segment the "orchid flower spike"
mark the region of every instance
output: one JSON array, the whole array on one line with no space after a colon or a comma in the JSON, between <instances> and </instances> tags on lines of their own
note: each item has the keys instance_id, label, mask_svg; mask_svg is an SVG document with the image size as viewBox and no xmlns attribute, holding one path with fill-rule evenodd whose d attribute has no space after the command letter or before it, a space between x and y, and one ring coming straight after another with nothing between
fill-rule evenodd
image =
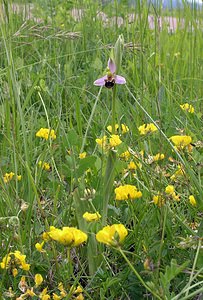
<instances>
[{"instance_id":1,"label":"orchid flower spike","mask_svg":"<svg viewBox=\"0 0 203 300\"><path fill-rule=\"evenodd\" d=\"M125 84L126 82L125 78L119 75L117 75L115 74L116 70L116 66L114 62L111 58L109 58L108 63L108 68L109 70L105 76L94 81L94 85L99 86L104 86L109 89L112 88L116 84Z\"/></svg>"}]
</instances>

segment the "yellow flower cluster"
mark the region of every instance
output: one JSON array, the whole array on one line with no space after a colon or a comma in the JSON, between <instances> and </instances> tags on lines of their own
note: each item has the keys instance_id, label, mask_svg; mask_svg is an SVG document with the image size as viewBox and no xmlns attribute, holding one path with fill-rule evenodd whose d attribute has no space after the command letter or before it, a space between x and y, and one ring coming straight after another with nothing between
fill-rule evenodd
<instances>
[{"instance_id":1,"label":"yellow flower cluster","mask_svg":"<svg viewBox=\"0 0 203 300\"><path fill-rule=\"evenodd\" d=\"M3 179L4 183L8 183L12 180L15 175L15 173L11 172L9 173L5 173L3 177ZM22 178L22 176L21 175L17 175L16 177L19 182Z\"/></svg>"},{"instance_id":2,"label":"yellow flower cluster","mask_svg":"<svg viewBox=\"0 0 203 300\"><path fill-rule=\"evenodd\" d=\"M124 134L128 132L129 132L129 127L125 124L121 124L121 133ZM111 134L113 131L113 129L111 125L109 125L108 127L107 125L107 129ZM114 131L116 134L119 130L119 125L117 124L115 124L115 129Z\"/></svg>"},{"instance_id":3,"label":"yellow flower cluster","mask_svg":"<svg viewBox=\"0 0 203 300\"><path fill-rule=\"evenodd\" d=\"M43 139L48 140L49 138L54 140L55 138L56 140L56 135L54 130L52 129L45 128L41 128L36 134L36 137L45 138Z\"/></svg>"},{"instance_id":4,"label":"yellow flower cluster","mask_svg":"<svg viewBox=\"0 0 203 300\"><path fill-rule=\"evenodd\" d=\"M53 225L52 227L51 225L49 233L48 231L47 234L51 239L56 241L66 246L71 247L79 246L82 243L87 241L87 234L78 229L73 227L64 227L61 229L55 228Z\"/></svg>"},{"instance_id":5,"label":"yellow flower cluster","mask_svg":"<svg viewBox=\"0 0 203 300\"><path fill-rule=\"evenodd\" d=\"M120 158L125 160L126 162L131 156L131 154L128 150L120 154Z\"/></svg>"},{"instance_id":6,"label":"yellow flower cluster","mask_svg":"<svg viewBox=\"0 0 203 300\"><path fill-rule=\"evenodd\" d=\"M166 156L162 153L157 153L157 154L153 156L153 160L156 161L163 160L165 157Z\"/></svg>"},{"instance_id":7,"label":"yellow flower cluster","mask_svg":"<svg viewBox=\"0 0 203 300\"><path fill-rule=\"evenodd\" d=\"M190 113L194 113L194 108L191 104L185 103L181 105L180 106L181 109Z\"/></svg>"},{"instance_id":8,"label":"yellow flower cluster","mask_svg":"<svg viewBox=\"0 0 203 300\"><path fill-rule=\"evenodd\" d=\"M162 207L164 205L165 201L163 197L159 192L158 194L153 196L153 200L154 204L158 206L158 207Z\"/></svg>"},{"instance_id":9,"label":"yellow flower cluster","mask_svg":"<svg viewBox=\"0 0 203 300\"><path fill-rule=\"evenodd\" d=\"M115 147L120 145L122 142L119 136L120 135L116 135L114 134L110 136L109 141L107 140L107 136L103 136L103 137L99 139L99 138L96 139L96 143L104 150L108 150L110 148L115 148Z\"/></svg>"},{"instance_id":10,"label":"yellow flower cluster","mask_svg":"<svg viewBox=\"0 0 203 300\"><path fill-rule=\"evenodd\" d=\"M6 183L10 182L15 174L16 173L11 172L9 173L5 173L3 177L4 183Z\"/></svg>"},{"instance_id":11,"label":"yellow flower cluster","mask_svg":"<svg viewBox=\"0 0 203 300\"><path fill-rule=\"evenodd\" d=\"M165 157L166 156L162 153L157 153L156 155L152 156L153 155L148 155L147 159L145 159L145 162L148 164L152 164L154 162L158 162L156 161L163 160Z\"/></svg>"},{"instance_id":12,"label":"yellow flower cluster","mask_svg":"<svg viewBox=\"0 0 203 300\"><path fill-rule=\"evenodd\" d=\"M173 143L176 147L177 150L179 150L183 149L191 144L192 140L193 139L189 136L183 135L176 135L174 136L173 136L169 138Z\"/></svg>"},{"instance_id":13,"label":"yellow flower cluster","mask_svg":"<svg viewBox=\"0 0 203 300\"><path fill-rule=\"evenodd\" d=\"M175 189L173 185L168 185L165 189L165 193L172 197L175 201L180 201L180 196L175 193Z\"/></svg>"},{"instance_id":14,"label":"yellow flower cluster","mask_svg":"<svg viewBox=\"0 0 203 300\"><path fill-rule=\"evenodd\" d=\"M142 197L142 195L141 191L137 190L136 186L130 185L122 185L124 186L120 186L116 188L115 187L114 193L115 191L115 199L118 200L123 200L134 199Z\"/></svg>"},{"instance_id":15,"label":"yellow flower cluster","mask_svg":"<svg viewBox=\"0 0 203 300\"><path fill-rule=\"evenodd\" d=\"M39 167L40 167L45 170L48 171L52 170L51 169L51 167L49 163L40 161L38 163Z\"/></svg>"},{"instance_id":16,"label":"yellow flower cluster","mask_svg":"<svg viewBox=\"0 0 203 300\"><path fill-rule=\"evenodd\" d=\"M152 123L148 123L150 124L144 124L138 127L138 128L140 135L144 135L154 132L158 130L156 126Z\"/></svg>"},{"instance_id":17,"label":"yellow flower cluster","mask_svg":"<svg viewBox=\"0 0 203 300\"><path fill-rule=\"evenodd\" d=\"M115 224L111 226L106 226L96 234L96 240L107 245L116 247L122 244L124 240L128 233L128 232L124 225L122 224Z\"/></svg>"},{"instance_id":18,"label":"yellow flower cluster","mask_svg":"<svg viewBox=\"0 0 203 300\"><path fill-rule=\"evenodd\" d=\"M122 142L119 136L114 134L112 135L111 136L109 140L110 147L113 148L121 144Z\"/></svg>"},{"instance_id":19,"label":"yellow flower cluster","mask_svg":"<svg viewBox=\"0 0 203 300\"><path fill-rule=\"evenodd\" d=\"M88 222L97 221L101 218L101 216L98 212L94 213L90 213L86 212L83 214L83 218Z\"/></svg>"},{"instance_id":20,"label":"yellow flower cluster","mask_svg":"<svg viewBox=\"0 0 203 300\"><path fill-rule=\"evenodd\" d=\"M128 169L132 171L137 169L138 165L133 161L129 161L131 162L128 164Z\"/></svg>"},{"instance_id":21,"label":"yellow flower cluster","mask_svg":"<svg viewBox=\"0 0 203 300\"><path fill-rule=\"evenodd\" d=\"M36 274L34 278L35 284L35 286L30 288L27 283L26 280L25 276L22 276L19 283L18 287L23 293L15 300L21 300L26 299L32 297L43 300L50 300L48 299L58 300L66 298L68 294L74 297L70 299L80 300L84 300L83 294L83 290L81 286L79 286L76 288L72 286L69 292L66 291L61 281L58 285L58 289L57 293L52 293L52 297L48 290L48 287L43 288L43 290L39 291L38 287L41 285L44 280L41 274ZM12 290L12 288L9 288L9 295L15 295Z\"/></svg>"},{"instance_id":22,"label":"yellow flower cluster","mask_svg":"<svg viewBox=\"0 0 203 300\"><path fill-rule=\"evenodd\" d=\"M103 149L105 150L107 146L107 136L103 136L102 138L98 138L96 139L96 143Z\"/></svg>"},{"instance_id":23,"label":"yellow flower cluster","mask_svg":"<svg viewBox=\"0 0 203 300\"><path fill-rule=\"evenodd\" d=\"M75 297L74 298L74 299L79 300L84 300L83 293L82 295L83 290L81 286L78 285L77 288L76 288L72 286L70 289L69 295L71 292L71 296ZM68 294L63 285L61 281L58 285L58 288L59 292L57 294L55 293L52 294L52 298L53 300L57 300L65 298L67 295Z\"/></svg>"},{"instance_id":24,"label":"yellow flower cluster","mask_svg":"<svg viewBox=\"0 0 203 300\"><path fill-rule=\"evenodd\" d=\"M14 276L15 276L19 273L18 272L16 268L17 267L26 271L29 271L30 267L30 264L27 264L26 261L26 255L21 254L21 252L17 250L16 251L8 253L2 260L1 264L0 262L0 267L3 269L8 269L11 267L12 267L12 271Z\"/></svg>"}]
</instances>

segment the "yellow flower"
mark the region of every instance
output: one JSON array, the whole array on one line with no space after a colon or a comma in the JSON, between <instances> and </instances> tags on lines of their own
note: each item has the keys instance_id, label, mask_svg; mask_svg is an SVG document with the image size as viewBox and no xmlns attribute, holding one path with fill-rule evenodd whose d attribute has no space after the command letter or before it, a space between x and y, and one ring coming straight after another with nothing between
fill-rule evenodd
<instances>
[{"instance_id":1,"label":"yellow flower","mask_svg":"<svg viewBox=\"0 0 203 300\"><path fill-rule=\"evenodd\" d=\"M54 228L56 227L51 226L49 231L48 234L50 238L66 246L70 246L75 247L73 246L78 246L84 242L88 241L87 240L87 236L85 233L78 229L71 227L63 227L61 231L61 229Z\"/></svg>"},{"instance_id":2,"label":"yellow flower","mask_svg":"<svg viewBox=\"0 0 203 300\"><path fill-rule=\"evenodd\" d=\"M76 300L84 300L84 297L82 293L80 293L76 298Z\"/></svg>"},{"instance_id":3,"label":"yellow flower","mask_svg":"<svg viewBox=\"0 0 203 300\"><path fill-rule=\"evenodd\" d=\"M36 274L35 277L34 281L35 279L35 283L36 287L37 287L42 284L43 280L43 278L41 274Z\"/></svg>"},{"instance_id":4,"label":"yellow flower","mask_svg":"<svg viewBox=\"0 0 203 300\"><path fill-rule=\"evenodd\" d=\"M175 192L171 194L171 195L173 199L173 200L177 201L180 201L180 195L177 195Z\"/></svg>"},{"instance_id":5,"label":"yellow flower","mask_svg":"<svg viewBox=\"0 0 203 300\"><path fill-rule=\"evenodd\" d=\"M48 140L49 138L54 140L55 138L56 140L56 135L54 130L52 129L45 128L41 128L36 134L36 137L40 137L46 139L44 140Z\"/></svg>"},{"instance_id":6,"label":"yellow flower","mask_svg":"<svg viewBox=\"0 0 203 300\"><path fill-rule=\"evenodd\" d=\"M170 179L174 181L179 178L183 177L185 174L184 170L179 164L178 168L172 176L170 176Z\"/></svg>"},{"instance_id":7,"label":"yellow flower","mask_svg":"<svg viewBox=\"0 0 203 300\"><path fill-rule=\"evenodd\" d=\"M123 224L115 224L111 226L106 226L96 234L96 237L97 241L108 245L111 246L119 246L124 240L128 233L127 230Z\"/></svg>"},{"instance_id":8,"label":"yellow flower","mask_svg":"<svg viewBox=\"0 0 203 300\"><path fill-rule=\"evenodd\" d=\"M131 155L129 151L128 150L120 154L120 158L121 158L127 161L130 157Z\"/></svg>"},{"instance_id":9,"label":"yellow flower","mask_svg":"<svg viewBox=\"0 0 203 300\"><path fill-rule=\"evenodd\" d=\"M45 242L44 241L41 243L36 243L35 246L36 250L37 248L37 251L42 252L46 252L43 248Z\"/></svg>"},{"instance_id":10,"label":"yellow flower","mask_svg":"<svg viewBox=\"0 0 203 300\"><path fill-rule=\"evenodd\" d=\"M129 127L127 125L123 124L121 124L122 135L123 134L124 134L128 132L129 132Z\"/></svg>"},{"instance_id":11,"label":"yellow flower","mask_svg":"<svg viewBox=\"0 0 203 300\"><path fill-rule=\"evenodd\" d=\"M194 108L191 104L185 103L181 105L180 106L181 109L190 113L194 113Z\"/></svg>"},{"instance_id":12,"label":"yellow flower","mask_svg":"<svg viewBox=\"0 0 203 300\"><path fill-rule=\"evenodd\" d=\"M8 269L9 268L9 264L11 260L11 256L10 253L8 254L3 258L1 263L0 264L1 268L4 269Z\"/></svg>"},{"instance_id":13,"label":"yellow flower","mask_svg":"<svg viewBox=\"0 0 203 300\"><path fill-rule=\"evenodd\" d=\"M48 171L52 170L51 169L51 167L49 163L40 161L38 163L39 167L40 167L45 170Z\"/></svg>"},{"instance_id":14,"label":"yellow flower","mask_svg":"<svg viewBox=\"0 0 203 300\"><path fill-rule=\"evenodd\" d=\"M46 242L50 240L50 238L48 232L43 232L42 237L42 239ZM51 228L51 227L50 226L50 228Z\"/></svg>"},{"instance_id":15,"label":"yellow flower","mask_svg":"<svg viewBox=\"0 0 203 300\"><path fill-rule=\"evenodd\" d=\"M6 183L10 182L15 174L16 173L11 172L9 173L5 173L3 177L4 184L5 183Z\"/></svg>"},{"instance_id":16,"label":"yellow flower","mask_svg":"<svg viewBox=\"0 0 203 300\"><path fill-rule=\"evenodd\" d=\"M114 191L116 195L115 199L118 200L125 200L138 198L142 197L142 193L141 192L137 190L136 186L130 185L124 185L122 186L116 187Z\"/></svg>"},{"instance_id":17,"label":"yellow flower","mask_svg":"<svg viewBox=\"0 0 203 300\"><path fill-rule=\"evenodd\" d=\"M49 300L50 299L50 295L46 294L42 296L41 299L44 300Z\"/></svg>"},{"instance_id":18,"label":"yellow flower","mask_svg":"<svg viewBox=\"0 0 203 300\"><path fill-rule=\"evenodd\" d=\"M124 134L130 131L129 130L129 129L127 125L123 124L121 124L121 133ZM112 127L110 124L108 127L107 125L107 130L111 133L113 133ZM119 128L119 125L117 124L115 124L115 128L114 132L117 133Z\"/></svg>"},{"instance_id":19,"label":"yellow flower","mask_svg":"<svg viewBox=\"0 0 203 300\"><path fill-rule=\"evenodd\" d=\"M83 291L82 287L80 286L78 286L74 291L73 293L76 294L82 293Z\"/></svg>"},{"instance_id":20,"label":"yellow flower","mask_svg":"<svg viewBox=\"0 0 203 300\"><path fill-rule=\"evenodd\" d=\"M60 295L63 299L67 294L65 290L62 282L61 281L58 285L58 289L60 290Z\"/></svg>"},{"instance_id":21,"label":"yellow flower","mask_svg":"<svg viewBox=\"0 0 203 300\"><path fill-rule=\"evenodd\" d=\"M165 189L166 194L173 194L175 190L173 185L168 185Z\"/></svg>"},{"instance_id":22,"label":"yellow flower","mask_svg":"<svg viewBox=\"0 0 203 300\"><path fill-rule=\"evenodd\" d=\"M189 201L192 206L196 206L197 203L194 196L192 195L189 196Z\"/></svg>"},{"instance_id":23,"label":"yellow flower","mask_svg":"<svg viewBox=\"0 0 203 300\"><path fill-rule=\"evenodd\" d=\"M18 274L18 271L15 267L13 270L12 268L12 274L15 278Z\"/></svg>"},{"instance_id":24,"label":"yellow flower","mask_svg":"<svg viewBox=\"0 0 203 300\"><path fill-rule=\"evenodd\" d=\"M59 282L58 287L59 290L62 291L64 290L64 287L62 282Z\"/></svg>"},{"instance_id":25,"label":"yellow flower","mask_svg":"<svg viewBox=\"0 0 203 300\"><path fill-rule=\"evenodd\" d=\"M50 297L47 293L48 288L47 287L43 289L39 296L40 299L45 300L49 300L50 298Z\"/></svg>"},{"instance_id":26,"label":"yellow flower","mask_svg":"<svg viewBox=\"0 0 203 300\"><path fill-rule=\"evenodd\" d=\"M14 255L16 263L24 270L27 271L30 269L30 264L27 264L25 260L26 259L26 255L21 254L21 252L17 250L13 252L10 253Z\"/></svg>"},{"instance_id":27,"label":"yellow flower","mask_svg":"<svg viewBox=\"0 0 203 300\"><path fill-rule=\"evenodd\" d=\"M177 148L178 149L182 149L189 145L190 145L191 141L192 143L192 138L189 136L184 135L186 136L176 135L171 137L168 139L172 140L172 141Z\"/></svg>"},{"instance_id":28,"label":"yellow flower","mask_svg":"<svg viewBox=\"0 0 203 300\"><path fill-rule=\"evenodd\" d=\"M81 153L80 152L79 157L80 159L84 159L86 157L87 153L85 152Z\"/></svg>"},{"instance_id":29,"label":"yellow flower","mask_svg":"<svg viewBox=\"0 0 203 300\"><path fill-rule=\"evenodd\" d=\"M121 138L117 135L113 134L113 136L112 134L109 140L110 147L112 147L112 148L117 146L121 144L123 142L119 139Z\"/></svg>"},{"instance_id":30,"label":"yellow flower","mask_svg":"<svg viewBox=\"0 0 203 300\"><path fill-rule=\"evenodd\" d=\"M103 136L103 137L99 139L99 138L96 139L96 143L103 149L105 149L107 145L107 136Z\"/></svg>"},{"instance_id":31,"label":"yellow flower","mask_svg":"<svg viewBox=\"0 0 203 300\"><path fill-rule=\"evenodd\" d=\"M30 297L36 296L36 295L33 290L33 286L31 289L27 289L26 293L23 295L27 296L31 296ZM22 296L22 295L21 294L21 296ZM25 296L25 298L26 298L26 297Z\"/></svg>"},{"instance_id":32,"label":"yellow flower","mask_svg":"<svg viewBox=\"0 0 203 300\"><path fill-rule=\"evenodd\" d=\"M137 169L137 165L132 161L128 164L128 169L131 170L136 170Z\"/></svg>"},{"instance_id":33,"label":"yellow flower","mask_svg":"<svg viewBox=\"0 0 203 300\"><path fill-rule=\"evenodd\" d=\"M58 294L53 293L52 296L53 300L60 300L61 298L61 296L56 295Z\"/></svg>"},{"instance_id":34,"label":"yellow flower","mask_svg":"<svg viewBox=\"0 0 203 300\"><path fill-rule=\"evenodd\" d=\"M141 135L146 135L146 134L154 132L158 130L156 126L152 123L148 123L150 124L144 124L138 127L138 129Z\"/></svg>"},{"instance_id":35,"label":"yellow flower","mask_svg":"<svg viewBox=\"0 0 203 300\"><path fill-rule=\"evenodd\" d=\"M62 298L66 297L67 294L65 290L61 291L60 294L61 298Z\"/></svg>"},{"instance_id":36,"label":"yellow flower","mask_svg":"<svg viewBox=\"0 0 203 300\"><path fill-rule=\"evenodd\" d=\"M21 268L26 271L29 271L30 267L30 264L24 263L26 262L21 262L21 264L20 268Z\"/></svg>"},{"instance_id":37,"label":"yellow flower","mask_svg":"<svg viewBox=\"0 0 203 300\"><path fill-rule=\"evenodd\" d=\"M21 181L22 177L22 175L17 175L17 180L20 181Z\"/></svg>"},{"instance_id":38,"label":"yellow flower","mask_svg":"<svg viewBox=\"0 0 203 300\"><path fill-rule=\"evenodd\" d=\"M112 131L112 127L110 124L108 127L107 125L107 129L111 134L113 130ZM117 132L119 128L119 125L117 124L115 124L115 132Z\"/></svg>"},{"instance_id":39,"label":"yellow flower","mask_svg":"<svg viewBox=\"0 0 203 300\"><path fill-rule=\"evenodd\" d=\"M153 200L154 204L160 207L163 206L165 202L161 194L159 192L158 195L153 196Z\"/></svg>"},{"instance_id":40,"label":"yellow flower","mask_svg":"<svg viewBox=\"0 0 203 300\"><path fill-rule=\"evenodd\" d=\"M90 213L86 212L83 214L83 218L88 222L97 221L101 218L101 216L98 212L94 213Z\"/></svg>"},{"instance_id":41,"label":"yellow flower","mask_svg":"<svg viewBox=\"0 0 203 300\"><path fill-rule=\"evenodd\" d=\"M153 155L153 160L156 161L162 160L166 157L165 156L163 153L160 153L156 154L154 157Z\"/></svg>"}]
</instances>

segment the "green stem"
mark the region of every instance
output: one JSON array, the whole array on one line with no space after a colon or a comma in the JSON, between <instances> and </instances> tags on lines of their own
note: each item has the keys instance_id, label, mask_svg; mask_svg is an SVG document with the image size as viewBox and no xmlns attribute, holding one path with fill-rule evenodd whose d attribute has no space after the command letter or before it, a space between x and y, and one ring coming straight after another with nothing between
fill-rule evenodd
<instances>
[{"instance_id":1,"label":"green stem","mask_svg":"<svg viewBox=\"0 0 203 300\"><path fill-rule=\"evenodd\" d=\"M70 253L71 248L69 246L67 249L67 273L68 277L67 277L68 279L72 277L73 273L73 268L71 256L71 251Z\"/></svg>"},{"instance_id":2,"label":"green stem","mask_svg":"<svg viewBox=\"0 0 203 300\"><path fill-rule=\"evenodd\" d=\"M191 272L188 284L189 288L191 284L193 280L193 276L194 274L197 261L198 258L201 245L201 240L199 239L198 245L194 261L193 263L192 272ZM185 297L187 297L189 293L189 289L186 291Z\"/></svg>"},{"instance_id":3,"label":"green stem","mask_svg":"<svg viewBox=\"0 0 203 300\"><path fill-rule=\"evenodd\" d=\"M162 252L164 244L164 239L165 231L167 216L168 210L166 205L164 208L163 206L164 212L163 220L162 231L160 245L158 257L158 261L157 274L157 283L158 285L159 271L161 260Z\"/></svg>"},{"instance_id":4,"label":"green stem","mask_svg":"<svg viewBox=\"0 0 203 300\"><path fill-rule=\"evenodd\" d=\"M112 91L112 134L115 134L115 130L116 118L116 85L115 85Z\"/></svg>"},{"instance_id":5,"label":"green stem","mask_svg":"<svg viewBox=\"0 0 203 300\"><path fill-rule=\"evenodd\" d=\"M157 299L162 300L160 296L159 298L159 295L158 295L152 290L151 289L144 281L137 271L136 270L128 259L125 254L122 250L121 248L118 248L119 251L129 266L130 268L133 272L144 287L153 295L157 298Z\"/></svg>"},{"instance_id":6,"label":"green stem","mask_svg":"<svg viewBox=\"0 0 203 300\"><path fill-rule=\"evenodd\" d=\"M103 200L102 219L102 226L106 225L108 210L108 205L112 190L114 179L114 170L116 157L116 153L111 150L109 150L109 154L107 160L106 170L104 180L104 191Z\"/></svg>"}]
</instances>

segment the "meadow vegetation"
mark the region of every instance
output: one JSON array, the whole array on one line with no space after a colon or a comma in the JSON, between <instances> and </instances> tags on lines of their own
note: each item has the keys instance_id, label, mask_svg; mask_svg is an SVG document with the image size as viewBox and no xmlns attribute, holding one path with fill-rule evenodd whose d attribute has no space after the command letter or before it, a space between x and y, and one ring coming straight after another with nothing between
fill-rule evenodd
<instances>
[{"instance_id":1,"label":"meadow vegetation","mask_svg":"<svg viewBox=\"0 0 203 300\"><path fill-rule=\"evenodd\" d=\"M202 23L203 11L185 4L183 9L166 10L137 0L135 7L128 4L128 1L64 1L33 1L32 6L25 1L20 3L18 12L13 12L11 1L1 1L0 110L0 229L0 299L78 299L165 299L170 300L201 299L203 295L203 254L202 249L203 217L203 162L202 158L203 94ZM174 30L169 30L166 23L160 28L159 16L171 16L176 18L178 24ZM150 28L148 20L151 15L154 19L154 29ZM126 81L119 82L115 74L122 76ZM105 88L106 81L113 88ZM95 81L105 75L104 81Z\"/></svg>"}]
</instances>

